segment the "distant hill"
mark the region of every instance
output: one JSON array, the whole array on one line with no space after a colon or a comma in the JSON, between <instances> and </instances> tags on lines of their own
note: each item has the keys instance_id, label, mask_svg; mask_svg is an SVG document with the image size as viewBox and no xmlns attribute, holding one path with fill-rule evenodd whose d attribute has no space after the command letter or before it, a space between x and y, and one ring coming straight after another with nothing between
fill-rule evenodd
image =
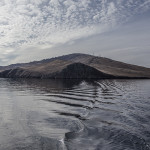
<instances>
[{"instance_id":1,"label":"distant hill","mask_svg":"<svg viewBox=\"0 0 150 150\"><path fill-rule=\"evenodd\" d=\"M1 66L0 69L0 77L3 78L68 78L100 78L98 79L105 78L150 78L150 68L143 67L135 65L128 64L121 62L113 60L107 58L99 57L94 56L85 54L75 53L76 54L71 54L53 58L49 59L45 59L40 61L36 61L28 63L13 64L8 66Z\"/></svg>"}]
</instances>

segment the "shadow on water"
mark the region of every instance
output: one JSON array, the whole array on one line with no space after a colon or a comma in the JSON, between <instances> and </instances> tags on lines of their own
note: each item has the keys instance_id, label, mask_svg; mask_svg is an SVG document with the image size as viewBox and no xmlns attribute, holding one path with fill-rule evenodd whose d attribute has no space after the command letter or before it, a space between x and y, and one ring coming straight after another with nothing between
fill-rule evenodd
<instances>
[{"instance_id":1,"label":"shadow on water","mask_svg":"<svg viewBox=\"0 0 150 150\"><path fill-rule=\"evenodd\" d=\"M58 79L57 80L53 79L7 79L7 81L11 84L19 86L24 85L26 85L31 88L35 88L43 90L45 89L46 91L46 88L48 93L48 90L54 89L61 90L65 89L69 89L80 84L83 80L74 79L70 80L66 80Z\"/></svg>"},{"instance_id":2,"label":"shadow on water","mask_svg":"<svg viewBox=\"0 0 150 150\"><path fill-rule=\"evenodd\" d=\"M0 116L1 120L0 127L0 150L45 150L122 150L150 150L150 131L149 127L150 121L150 95L148 91L150 87L150 80L81 80L51 80L45 79L41 80L37 79L1 79L0 90L1 95L0 108Z\"/></svg>"}]
</instances>

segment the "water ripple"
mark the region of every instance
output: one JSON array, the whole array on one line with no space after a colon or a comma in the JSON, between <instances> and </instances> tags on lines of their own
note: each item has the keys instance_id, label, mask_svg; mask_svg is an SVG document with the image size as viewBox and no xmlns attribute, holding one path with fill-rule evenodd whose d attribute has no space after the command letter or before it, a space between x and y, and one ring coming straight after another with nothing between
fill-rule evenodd
<instances>
[{"instance_id":1,"label":"water ripple","mask_svg":"<svg viewBox=\"0 0 150 150\"><path fill-rule=\"evenodd\" d=\"M150 150L150 127L149 129L150 121L150 95L149 91L150 87L150 80L104 80L90 81L68 80L52 80L20 79L0 79L0 92L1 96L0 105L0 150L56 150L104 150Z\"/></svg>"}]
</instances>

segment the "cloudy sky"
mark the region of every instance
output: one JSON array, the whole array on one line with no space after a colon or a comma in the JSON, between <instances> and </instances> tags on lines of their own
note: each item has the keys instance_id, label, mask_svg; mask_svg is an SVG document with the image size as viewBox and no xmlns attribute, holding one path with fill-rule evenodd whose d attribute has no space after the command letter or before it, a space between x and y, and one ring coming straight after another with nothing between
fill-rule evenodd
<instances>
[{"instance_id":1,"label":"cloudy sky","mask_svg":"<svg viewBox=\"0 0 150 150\"><path fill-rule=\"evenodd\" d=\"M48 58L71 53L87 53L110 58L139 65L150 67L150 0L0 0L0 65L5 65L20 62L26 62Z\"/></svg>"}]
</instances>

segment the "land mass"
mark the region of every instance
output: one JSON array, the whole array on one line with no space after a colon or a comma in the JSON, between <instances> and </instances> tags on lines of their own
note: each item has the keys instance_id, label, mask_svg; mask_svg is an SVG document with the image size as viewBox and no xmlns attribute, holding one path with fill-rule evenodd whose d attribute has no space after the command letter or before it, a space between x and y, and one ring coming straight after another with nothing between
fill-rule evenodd
<instances>
[{"instance_id":1,"label":"land mass","mask_svg":"<svg viewBox=\"0 0 150 150\"><path fill-rule=\"evenodd\" d=\"M76 53L75 54L71 54L53 58L49 59L45 59L40 61L36 61L28 63L13 64L8 66L0 66L0 77L3 78L51 78L72 79L74 78L79 79L106 79L113 78L111 79L120 78L150 78L150 68L143 67L141 66L133 65L121 62L106 58L102 57L98 57L91 55Z\"/></svg>"}]
</instances>

